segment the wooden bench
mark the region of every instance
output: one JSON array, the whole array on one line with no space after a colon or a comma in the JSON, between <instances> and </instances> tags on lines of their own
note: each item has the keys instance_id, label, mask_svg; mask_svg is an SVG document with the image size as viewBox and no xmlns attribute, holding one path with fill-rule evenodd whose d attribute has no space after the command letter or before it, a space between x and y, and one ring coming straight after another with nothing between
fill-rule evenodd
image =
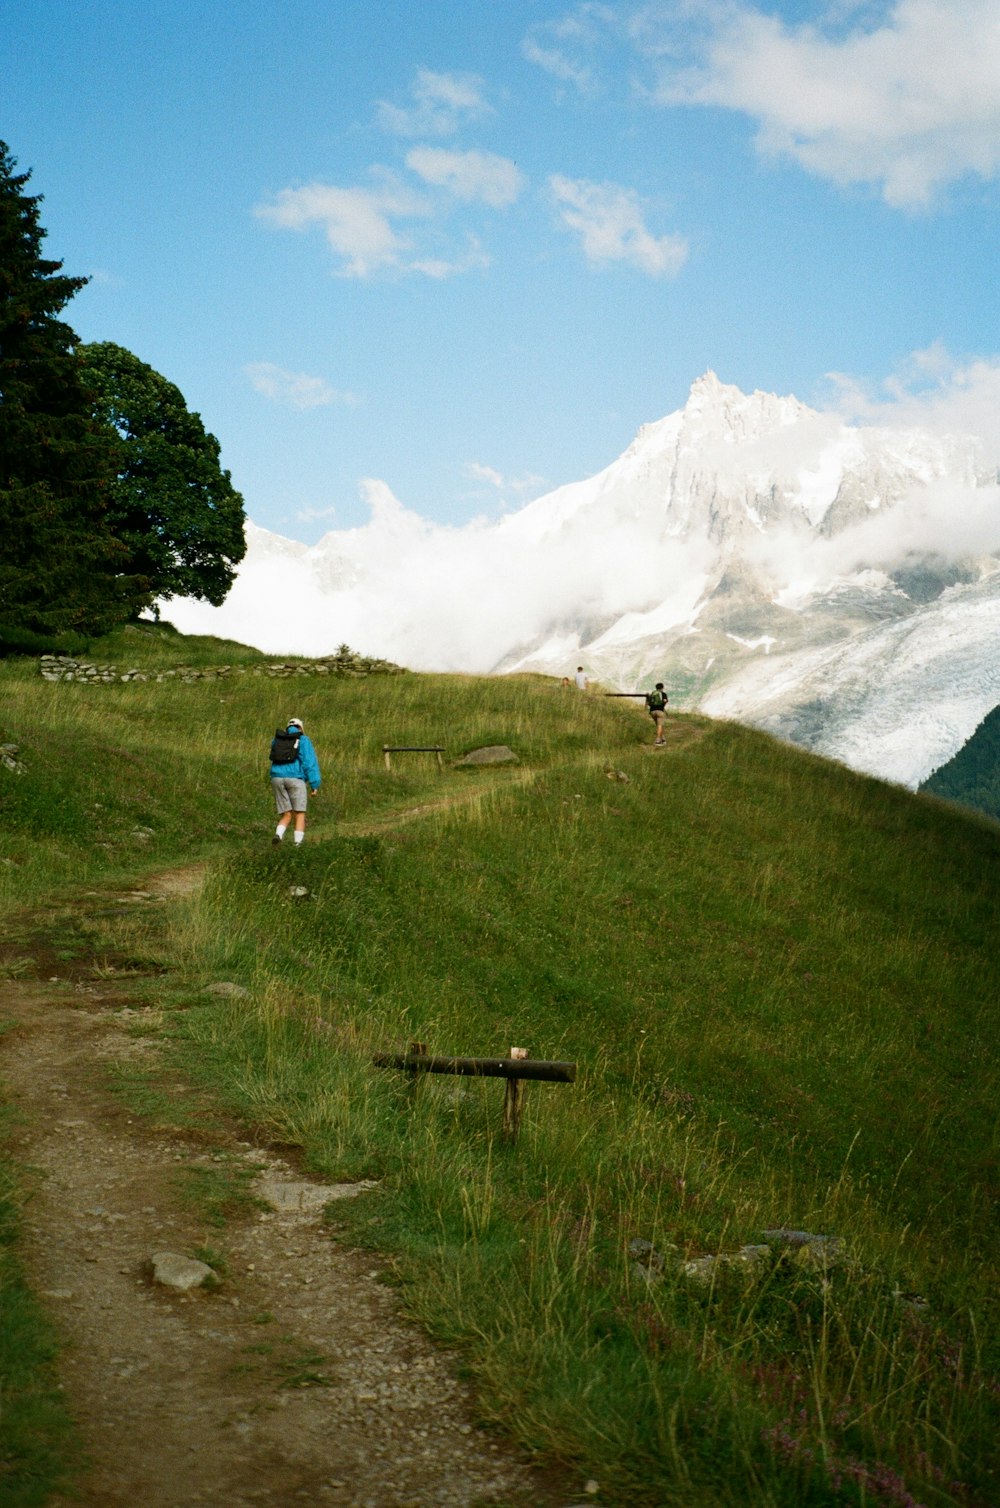
<instances>
[{"instance_id":1,"label":"wooden bench","mask_svg":"<svg viewBox=\"0 0 1000 1508\"><path fill-rule=\"evenodd\" d=\"M443 771L443 758L444 746L393 746L383 745L382 749L387 770L391 770L391 754L415 752L428 752L436 754L439 769Z\"/></svg>"}]
</instances>

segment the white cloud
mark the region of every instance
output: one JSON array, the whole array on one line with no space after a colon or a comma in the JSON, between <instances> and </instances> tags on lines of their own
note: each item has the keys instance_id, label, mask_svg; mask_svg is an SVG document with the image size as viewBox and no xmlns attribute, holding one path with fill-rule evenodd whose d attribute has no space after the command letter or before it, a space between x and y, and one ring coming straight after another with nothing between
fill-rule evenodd
<instances>
[{"instance_id":1,"label":"white cloud","mask_svg":"<svg viewBox=\"0 0 1000 1508\"><path fill-rule=\"evenodd\" d=\"M643 205L635 192L615 184L568 179L560 174L549 178L549 188L563 223L578 234L588 261L597 265L623 261L651 276L673 276L679 272L687 257L689 244L679 235L654 236L647 227Z\"/></svg>"},{"instance_id":2,"label":"white cloud","mask_svg":"<svg viewBox=\"0 0 1000 1508\"><path fill-rule=\"evenodd\" d=\"M661 70L656 97L660 103L719 106L745 113L758 122L757 144L763 153L790 157L811 173L840 185L863 183L877 186L889 205L911 208L927 206L941 187L972 174L989 181L1000 173L1000 8L995 0L895 0L882 23L826 36L816 24L787 25L779 18L743 4L711 6L704 13L710 29L693 65L682 68L646 35L642 44Z\"/></svg>"},{"instance_id":3,"label":"white cloud","mask_svg":"<svg viewBox=\"0 0 1000 1508\"><path fill-rule=\"evenodd\" d=\"M521 477L506 476L495 468L476 461L468 461L464 467L464 472L469 479L478 485L471 495L482 497L486 494L492 495L494 504L499 500L502 506L512 503L516 505L523 504L527 499L540 496L546 485L545 478L537 474L529 473Z\"/></svg>"},{"instance_id":4,"label":"white cloud","mask_svg":"<svg viewBox=\"0 0 1000 1508\"><path fill-rule=\"evenodd\" d=\"M601 67L606 60L609 37L619 29L619 13L607 5L585 1L560 18L541 23L532 28L520 46L525 58L561 82L571 84L583 95L598 93Z\"/></svg>"},{"instance_id":5,"label":"white cloud","mask_svg":"<svg viewBox=\"0 0 1000 1508\"><path fill-rule=\"evenodd\" d=\"M491 467L475 462L468 462L465 469L468 475L474 480L484 482L498 490L504 489L505 480L502 474Z\"/></svg>"},{"instance_id":6,"label":"white cloud","mask_svg":"<svg viewBox=\"0 0 1000 1508\"><path fill-rule=\"evenodd\" d=\"M474 232L469 229L455 247L446 245L442 252L434 242L444 240L433 223L458 204L484 203L493 208L505 208L517 199L525 180L512 160L484 151L453 151L424 146L408 152L405 164L426 186L415 190L385 168L372 168L373 186L342 187L319 183L282 190L272 203L256 207L256 216L280 227L302 231L318 224L341 261L338 271L346 277L367 278L386 270L416 273L438 280L488 267L491 261ZM442 189L447 196L430 193L432 188ZM408 221L405 232L399 224Z\"/></svg>"},{"instance_id":7,"label":"white cloud","mask_svg":"<svg viewBox=\"0 0 1000 1508\"><path fill-rule=\"evenodd\" d=\"M260 218L285 228L304 230L315 224L322 225L332 249L343 259L342 273L346 276L364 278L383 268L400 266L411 242L394 227L394 220L429 216L431 207L426 200L397 182L390 174L380 174L381 180L373 188L357 187L344 188L319 183L281 190L273 204L258 206L255 212Z\"/></svg>"},{"instance_id":8,"label":"white cloud","mask_svg":"<svg viewBox=\"0 0 1000 1508\"><path fill-rule=\"evenodd\" d=\"M552 46L545 47L529 36L522 42L522 51L527 60L533 63L563 82L570 82L582 93L587 93L593 90L595 82L593 69L572 58L565 50Z\"/></svg>"},{"instance_id":9,"label":"white cloud","mask_svg":"<svg viewBox=\"0 0 1000 1508\"><path fill-rule=\"evenodd\" d=\"M839 410L849 419L875 426L926 428L937 434L974 435L981 443L984 467L1000 468L1000 357L980 358L964 363L951 355L943 345L937 344L911 354L894 373L876 385L837 373L829 374Z\"/></svg>"},{"instance_id":10,"label":"white cloud","mask_svg":"<svg viewBox=\"0 0 1000 1508\"><path fill-rule=\"evenodd\" d=\"M691 596L698 552L664 538L659 513L624 521L613 533L559 530L537 537L516 512L493 522L481 518L458 528L436 524L405 508L384 482L369 479L360 486L372 516L363 527L329 533L317 546L293 548L248 525L248 554L221 609L189 599L169 603L169 619L186 632L220 633L253 644L266 634L269 653L323 652L344 641L416 668L488 672L500 658L547 631L553 623L588 616L613 617L673 595ZM281 629L261 623L260 601L275 595L286 603Z\"/></svg>"},{"instance_id":11,"label":"white cloud","mask_svg":"<svg viewBox=\"0 0 1000 1508\"><path fill-rule=\"evenodd\" d=\"M411 149L406 158L406 165L425 182L446 189L458 199L469 202L481 201L495 208L502 208L514 203L521 193L525 181L523 175L512 160L495 154L476 150L458 151L428 147Z\"/></svg>"},{"instance_id":12,"label":"white cloud","mask_svg":"<svg viewBox=\"0 0 1000 1508\"><path fill-rule=\"evenodd\" d=\"M407 136L443 136L452 134L467 122L494 113L485 98L483 80L472 74L443 74L421 67L411 89L411 104L402 108L385 101L379 101L376 107L376 116L381 127L392 134Z\"/></svg>"},{"instance_id":13,"label":"white cloud","mask_svg":"<svg viewBox=\"0 0 1000 1508\"><path fill-rule=\"evenodd\" d=\"M356 395L335 389L323 378L289 371L273 363L261 362L245 365L244 370L255 390L263 396L281 405L302 410L338 403L352 405L358 401Z\"/></svg>"}]
</instances>

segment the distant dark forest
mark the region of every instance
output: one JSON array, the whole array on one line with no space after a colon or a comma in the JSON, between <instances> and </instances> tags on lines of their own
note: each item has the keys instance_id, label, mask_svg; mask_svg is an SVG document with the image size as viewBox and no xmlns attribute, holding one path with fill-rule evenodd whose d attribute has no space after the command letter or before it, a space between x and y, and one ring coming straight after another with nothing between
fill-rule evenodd
<instances>
[{"instance_id":1,"label":"distant dark forest","mask_svg":"<svg viewBox=\"0 0 1000 1508\"><path fill-rule=\"evenodd\" d=\"M1000 820L1000 706L996 706L981 722L968 742L945 764L933 773L919 788L924 791L966 805Z\"/></svg>"}]
</instances>

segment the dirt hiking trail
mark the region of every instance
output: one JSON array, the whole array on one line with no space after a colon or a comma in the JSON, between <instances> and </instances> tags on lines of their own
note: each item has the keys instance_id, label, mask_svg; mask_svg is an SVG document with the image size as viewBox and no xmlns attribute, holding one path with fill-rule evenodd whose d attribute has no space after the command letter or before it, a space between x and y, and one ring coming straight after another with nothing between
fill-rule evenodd
<instances>
[{"instance_id":1,"label":"dirt hiking trail","mask_svg":"<svg viewBox=\"0 0 1000 1508\"><path fill-rule=\"evenodd\" d=\"M401 1315L395 1293L380 1278L377 1258L339 1246L321 1215L331 1197L364 1197L364 1188L308 1183L286 1159L216 1119L206 1131L134 1114L111 1087L114 1065L156 1067L160 1051L155 1008L130 1000L128 979L94 971L94 958L60 962L40 948L32 960L37 977L0 984L0 1016L17 1024L0 1037L0 1081L15 1114L8 1144L24 1190L22 1258L64 1344L58 1373L87 1455L72 1494L50 1499L51 1508L185 1508L345 1504L357 1508L563 1508L596 1499L579 1473L540 1470L501 1437L476 1427L475 1397L457 1375L457 1358L438 1349ZM151 1280L150 1257L166 1251L192 1257L215 1241L225 1257L222 1282L211 1290L174 1291ZM240 1173L252 1197L216 1231L184 1194L184 1185L213 1175L221 1164ZM142 890L100 897L103 902L153 907L201 882L199 868L149 878ZM189 1097L192 1086L166 1081L162 1092Z\"/></svg>"}]
</instances>

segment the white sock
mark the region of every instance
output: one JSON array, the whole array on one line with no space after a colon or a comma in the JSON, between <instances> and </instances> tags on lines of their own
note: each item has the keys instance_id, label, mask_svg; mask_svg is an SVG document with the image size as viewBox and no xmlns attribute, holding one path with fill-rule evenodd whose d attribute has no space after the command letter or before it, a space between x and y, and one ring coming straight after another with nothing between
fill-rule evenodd
<instances>
[{"instance_id":1,"label":"white sock","mask_svg":"<svg viewBox=\"0 0 1000 1508\"><path fill-rule=\"evenodd\" d=\"M296 846L300 845L304 838L304 832L296 830L294 834L294 842Z\"/></svg>"},{"instance_id":2,"label":"white sock","mask_svg":"<svg viewBox=\"0 0 1000 1508\"><path fill-rule=\"evenodd\" d=\"M276 829L276 836L279 841L283 839L285 828L279 825Z\"/></svg>"}]
</instances>

